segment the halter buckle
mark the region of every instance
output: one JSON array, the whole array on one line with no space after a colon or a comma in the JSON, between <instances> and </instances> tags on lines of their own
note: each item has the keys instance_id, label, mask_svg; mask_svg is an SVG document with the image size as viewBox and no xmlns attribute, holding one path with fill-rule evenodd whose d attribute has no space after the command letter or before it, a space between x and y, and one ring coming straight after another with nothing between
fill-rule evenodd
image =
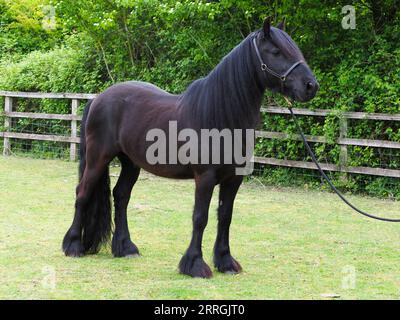
<instances>
[{"instance_id":1,"label":"halter buckle","mask_svg":"<svg viewBox=\"0 0 400 320\"><path fill-rule=\"evenodd\" d=\"M262 71L266 71L268 67L266 67L268 66L264 63L261 64L261 69Z\"/></svg>"}]
</instances>

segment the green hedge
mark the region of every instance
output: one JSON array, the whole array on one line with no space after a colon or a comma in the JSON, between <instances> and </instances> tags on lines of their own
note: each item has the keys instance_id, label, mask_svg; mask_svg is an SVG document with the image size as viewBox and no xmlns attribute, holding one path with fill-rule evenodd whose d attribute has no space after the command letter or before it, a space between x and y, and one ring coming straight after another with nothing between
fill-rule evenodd
<instances>
[{"instance_id":1,"label":"green hedge","mask_svg":"<svg viewBox=\"0 0 400 320\"><path fill-rule=\"evenodd\" d=\"M339 149L333 143L338 134L340 114L345 111L400 113L400 12L394 0L362 1L356 3L357 29L345 31L341 25L343 2L327 0L322 3L311 0L263 1L186 1L124 0L22 0L18 3L5 0L0 0L0 90L59 92L99 92L113 83L129 79L149 81L171 92L181 92L191 81L205 75L239 42L250 32L260 27L265 16L273 15L277 23L283 16L287 16L287 30L299 45L321 84L321 89L314 101L298 107L332 109L336 112L324 121L318 118L300 118L305 133L325 136L332 144L314 144L316 154L321 161L339 163ZM394 168L399 170L400 152L370 148L352 147L348 149L350 165ZM400 142L400 124L380 121L349 121L349 137L388 140ZM376 195L400 197L398 179L373 178L362 176L350 176L347 182L337 179L344 189L367 192ZM257 155L298 160L308 160L301 143L293 141L280 141L264 139L257 144ZM68 112L70 106L64 101L21 102L17 103L20 111ZM263 118L262 129L294 133L294 127L287 116L269 116ZM54 4L57 15L57 30L40 30L40 5ZM268 180L287 181L286 175L294 176L292 170L268 168ZM282 99L267 93L267 101L281 104ZM309 183L305 175L300 174L291 179ZM311 178L315 185L319 185L318 179Z\"/></svg>"}]
</instances>

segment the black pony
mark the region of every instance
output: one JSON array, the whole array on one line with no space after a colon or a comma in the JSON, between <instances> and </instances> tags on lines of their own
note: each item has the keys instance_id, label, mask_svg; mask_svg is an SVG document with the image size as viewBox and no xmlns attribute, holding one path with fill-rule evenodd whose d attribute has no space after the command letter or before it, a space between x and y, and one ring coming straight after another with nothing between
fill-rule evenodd
<instances>
[{"instance_id":1,"label":"black pony","mask_svg":"<svg viewBox=\"0 0 400 320\"><path fill-rule=\"evenodd\" d=\"M120 160L122 169L113 193L115 208L115 229L112 240L112 252L115 257L137 255L139 251L135 244L131 241L127 223L127 207L133 186L137 180L141 168L156 175L170 178L185 179L193 178L196 186L192 237L189 247L180 262L179 267L181 273L197 277L210 277L212 273L202 256L202 236L208 220L208 210L214 187L219 184L218 230L214 250L214 264L219 272L236 273L241 271L241 266L231 255L229 243L229 231L234 200L244 177L235 172L238 165L234 161L229 164L173 163L151 164L145 156L150 143L145 136L154 127L168 133L170 121L176 121L179 130L189 128L199 133L201 129L254 129L258 123L264 91L268 88L298 101L308 101L314 97L318 89L318 84L297 46L283 28L283 23L276 28L270 26L270 19L265 19L263 28L251 34L229 53L207 77L194 81L181 96L170 94L149 83L139 82L125 82L110 87L86 106L82 122L81 144L80 181L76 189L75 215L71 226L64 238L63 250L67 256L81 256L87 253L96 253L100 247L110 237L112 224L108 165L116 156Z\"/></svg>"}]
</instances>

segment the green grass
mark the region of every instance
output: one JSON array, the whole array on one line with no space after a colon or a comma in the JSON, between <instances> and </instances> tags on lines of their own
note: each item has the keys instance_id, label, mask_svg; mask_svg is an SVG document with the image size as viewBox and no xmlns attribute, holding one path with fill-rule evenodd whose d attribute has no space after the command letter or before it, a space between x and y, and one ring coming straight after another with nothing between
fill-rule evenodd
<instances>
[{"instance_id":1,"label":"green grass","mask_svg":"<svg viewBox=\"0 0 400 320\"><path fill-rule=\"evenodd\" d=\"M246 183L240 190L237 198L231 231L231 245L233 254L245 269L240 275L226 275L215 272L212 280L194 279L178 274L177 265L190 240L193 197L193 182L168 180L142 173L134 189L128 216L132 238L143 255L137 259L112 258L109 247L103 249L100 254L74 259L65 257L60 249L62 237L72 221L76 175L76 164L62 161L0 157L0 299L288 299L321 299L325 293L335 293L342 299L376 299L381 298L398 299L400 295L399 225L374 221L358 216L343 205L335 195L328 193L286 188L280 189L265 187L254 180ZM354 203L372 212L385 212L391 216L400 215L400 203L356 196L349 196ZM212 250L216 227L216 200L213 199L208 226L205 233L203 247L205 260L211 265ZM343 286L348 276L345 268L355 268L355 288ZM53 270L55 282L54 289L48 286Z\"/></svg>"}]
</instances>

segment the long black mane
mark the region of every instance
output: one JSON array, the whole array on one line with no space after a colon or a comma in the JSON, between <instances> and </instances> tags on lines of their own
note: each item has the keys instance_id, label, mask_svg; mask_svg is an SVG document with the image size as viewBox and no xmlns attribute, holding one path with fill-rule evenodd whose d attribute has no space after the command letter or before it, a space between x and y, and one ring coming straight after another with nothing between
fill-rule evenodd
<instances>
[{"instance_id":1,"label":"long black mane","mask_svg":"<svg viewBox=\"0 0 400 320\"><path fill-rule=\"evenodd\" d=\"M257 33L252 33L238 45L227 55L221 61L206 77L197 80L192 83L182 95L178 102L182 112L193 121L195 126L202 128L215 128L219 129L226 128L254 128L258 122L259 116L259 111L262 100L265 87L256 70L256 63L252 39Z\"/></svg>"}]
</instances>

